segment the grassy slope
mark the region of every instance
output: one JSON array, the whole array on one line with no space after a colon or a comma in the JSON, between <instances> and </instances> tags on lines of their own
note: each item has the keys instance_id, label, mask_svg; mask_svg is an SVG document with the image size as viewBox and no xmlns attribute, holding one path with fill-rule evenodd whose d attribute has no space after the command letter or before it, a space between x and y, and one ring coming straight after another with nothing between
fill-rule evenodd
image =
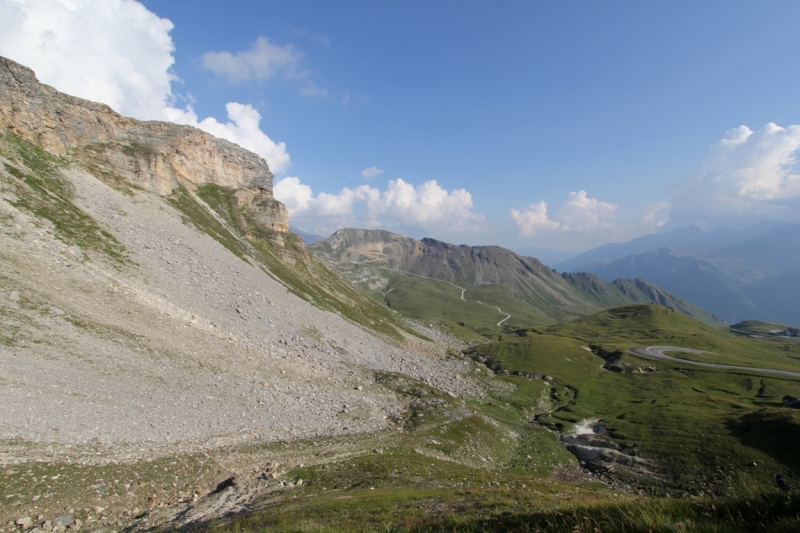
<instances>
[{"instance_id":1,"label":"grassy slope","mask_svg":"<svg viewBox=\"0 0 800 533\"><path fill-rule=\"evenodd\" d=\"M621 289L636 303L656 303L673 308L704 323L715 327L728 325L722 320L701 308L694 305L683 299L668 293L656 285L641 279L634 280L628 279L617 279L612 283Z\"/></svg>"},{"instance_id":2,"label":"grassy slope","mask_svg":"<svg viewBox=\"0 0 800 533\"><path fill-rule=\"evenodd\" d=\"M767 335L771 335L773 331L780 335L786 335L794 337L800 336L800 328L787 326L787 325L771 322L766 322L755 320L747 320L731 326L731 329L745 334Z\"/></svg>"},{"instance_id":3,"label":"grassy slope","mask_svg":"<svg viewBox=\"0 0 800 533\"><path fill-rule=\"evenodd\" d=\"M631 297L617 286L588 273L557 273L533 259L518 256L509 250L493 247L464 248L434 241L419 241L380 230L344 229L331 237L313 244L309 250L373 297L384 300L400 313L415 319L437 318L463 324L473 330L496 328L496 324L504 317L492 307L498 307L513 316L503 323L503 327L562 322L595 313L606 308L633 303L649 303L653 299L637 289L637 297ZM658 303L677 304L681 311L712 325L723 323L703 310L652 286L652 290L658 293ZM466 300L486 302L487 306L461 301L460 291L454 284L467 289ZM476 278L501 280L495 284L475 285L470 281Z\"/></svg>"},{"instance_id":4,"label":"grassy slope","mask_svg":"<svg viewBox=\"0 0 800 533\"><path fill-rule=\"evenodd\" d=\"M389 307L407 316L415 318L438 318L455 322L463 322L465 326L472 329L493 328L499 322L505 318L505 314L499 313L495 307L499 307L506 313L513 316L503 324L520 326L535 323L553 323L552 319L545 314L534 309L513 297L507 287L500 285L493 285L478 287L467 286L463 301L461 297L461 290L449 283L417 277L401 273L392 272L389 276L390 280L386 288L385 301Z\"/></svg>"},{"instance_id":5,"label":"grassy slope","mask_svg":"<svg viewBox=\"0 0 800 533\"><path fill-rule=\"evenodd\" d=\"M658 365L660 372L618 373L601 369L602 359L582 347L601 338L608 353L625 346L692 342L709 348L729 339L721 332L657 306L627 306L561 325L517 330L467 352L499 372L486 380L492 391L487 397L466 402L446 396L403 377L386 375L383 382L408 399L411 407L395 436L387 436L378 452L292 470L290 478L305 480L302 489L286 496L271 494L262 503L268 510L208 525L234 531L602 531L794 531L800 524L800 499L774 489L774 472L781 471L791 480L800 475L794 444L800 436L800 412L779 407L781 393L800 391L800 382L710 371L676 370L680 365ZM598 417L607 425L613 439L653 463L656 496L638 495L594 483L576 485L553 478L554 466L576 462L558 446L554 435L529 422L537 414L542 425L564 431L583 418ZM730 335L740 348L753 354L768 352L770 346ZM653 364L624 354L613 363L619 367ZM547 374L552 382L504 372ZM694 493L695 500L674 497ZM467 364L465 370L481 369Z\"/></svg>"},{"instance_id":6,"label":"grassy slope","mask_svg":"<svg viewBox=\"0 0 800 533\"><path fill-rule=\"evenodd\" d=\"M697 368L687 365L642 359L622 351L626 347L660 344L712 350L722 353L740 355L732 361L786 366L800 371L800 364L786 357L779 344L761 342L716 330L665 308L654 306L626 306L557 326L519 330L492 344L472 348L471 356L485 358L498 369L546 374L575 391L575 398L566 409L539 418L542 423L565 432L577 422L587 418L599 418L605 423L615 441L654 461L662 481L696 492L718 483L727 476L749 472L766 484L780 470L800 474L800 465L792 455L790 443L800 438L800 413L780 407L782 395L800 393L800 381ZM615 352L613 366L622 372L601 370L602 359L583 348L588 345L601 346L607 354ZM629 372L643 367L657 367L659 371L641 373Z\"/></svg>"},{"instance_id":7,"label":"grassy slope","mask_svg":"<svg viewBox=\"0 0 800 533\"><path fill-rule=\"evenodd\" d=\"M657 344L698 349L714 353L708 354L697 354L678 353L669 354L676 357L707 362L799 372L800 343L786 339L774 338L754 339L737 335L725 329L713 328L672 310L658 306L647 305L621 307L567 323L547 328L543 332L583 339L587 343L606 345L625 350L632 347Z\"/></svg>"}]
</instances>

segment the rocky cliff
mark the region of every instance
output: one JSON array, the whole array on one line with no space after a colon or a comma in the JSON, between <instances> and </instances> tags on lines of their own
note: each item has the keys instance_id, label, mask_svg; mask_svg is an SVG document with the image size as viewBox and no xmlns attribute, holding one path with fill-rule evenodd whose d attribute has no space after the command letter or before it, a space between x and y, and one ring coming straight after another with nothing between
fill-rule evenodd
<instances>
[{"instance_id":1,"label":"rocky cliff","mask_svg":"<svg viewBox=\"0 0 800 533\"><path fill-rule=\"evenodd\" d=\"M85 162L95 173L123 180L142 189L166 196L182 185L191 187L203 184L213 184L233 189L249 189L246 199L252 205L269 203L270 207L268 221L264 209L259 211L267 226L279 231L288 231L288 215L282 204L271 201L273 176L263 158L228 141L217 138L196 128L158 121L142 121L122 116L105 105L67 95L39 82L32 70L8 59L0 57L0 135L12 134L32 143L55 155L72 155Z\"/></svg>"}]
</instances>

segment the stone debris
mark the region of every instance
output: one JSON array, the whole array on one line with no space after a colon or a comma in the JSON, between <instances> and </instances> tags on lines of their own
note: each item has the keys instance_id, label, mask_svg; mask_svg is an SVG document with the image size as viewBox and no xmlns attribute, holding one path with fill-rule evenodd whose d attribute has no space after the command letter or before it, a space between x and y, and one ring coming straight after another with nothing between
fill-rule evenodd
<instances>
[{"instance_id":1,"label":"stone debris","mask_svg":"<svg viewBox=\"0 0 800 533\"><path fill-rule=\"evenodd\" d=\"M73 516L68 514L58 516L52 520L53 525L60 525L63 527L67 527L73 524L74 522Z\"/></svg>"},{"instance_id":2,"label":"stone debris","mask_svg":"<svg viewBox=\"0 0 800 533\"><path fill-rule=\"evenodd\" d=\"M7 168L13 164L20 172L35 172L0 151L0 314L4 331L13 331L13 339L0 350L0 456L3 468L56 458L58 462L100 466L228 448L242 444L285 443L319 437L341 438L384 431L402 418L406 405L399 395L379 382L379 374L405 375L455 396L482 395L482 389L472 379L462 377L463 364L450 356L440 334L423 325L412 326L434 343L409 334L403 338L384 338L336 313L324 310L287 289L283 282L246 255L232 254L228 246L251 246L232 232L233 245L201 231L164 196L180 185L191 195L195 185L206 179L231 188L254 185L237 196L238 206L264 203L257 214L273 231L284 231L281 206L271 198L271 176L262 158L203 133L161 122L137 123L113 113L106 107L68 98L61 101L64 121L41 138L42 148L65 156L57 174L72 191L72 202L124 248L124 262L68 242L57 227L23 209L9 192L21 186ZM124 517L137 516L137 508L125 514L107 498L127 498L136 491L140 506L163 511L176 503L156 489L145 494L131 478L129 483L92 479L84 505L100 504L46 520L16 517L35 508L0 506L8 532L38 528L56 533L69 529L120 531ZM91 142L115 141L101 148L116 161L120 176L138 186L126 191L123 183L112 186L87 170L76 131L67 131L76 105L81 113L99 113L104 120L85 122L86 128L106 124ZM61 98L54 89L35 89L33 72L0 58L0 84L30 84L13 89L37 98L20 100L22 107L9 114L0 112L0 122L27 113L29 119L14 135L37 140L36 131L27 131L40 122L38 115L22 108L25 101L45 105L49 98ZM147 141L163 160L149 166L113 143ZM215 485L224 496L243 492L239 476L228 473ZM275 463L262 470L261 484L278 485L275 481L286 475ZM144 123L134 139L124 136L126 126ZM30 499L43 510L48 497L46 491ZM48 484L70 483L66 477L49 476ZM184 492L184 501L200 499L198 493ZM228 223L215 214L205 213L224 226ZM287 261L310 261L307 257L287 258ZM9 63L19 76L8 76Z\"/></svg>"}]
</instances>

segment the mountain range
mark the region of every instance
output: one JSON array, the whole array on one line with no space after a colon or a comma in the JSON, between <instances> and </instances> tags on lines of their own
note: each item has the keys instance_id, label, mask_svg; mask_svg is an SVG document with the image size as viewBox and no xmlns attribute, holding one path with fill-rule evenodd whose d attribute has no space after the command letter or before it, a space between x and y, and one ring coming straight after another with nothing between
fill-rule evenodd
<instances>
[{"instance_id":1,"label":"mountain range","mask_svg":"<svg viewBox=\"0 0 800 533\"><path fill-rule=\"evenodd\" d=\"M290 228L287 209L271 195L273 176L265 160L239 146L190 127L123 117L104 105L69 96L39 83L31 69L0 57L0 495L0 532L216 530L392 530L407 527L446 531L457 524L465 530L536 529L602 523L644 531L679 516L700 530L728 531L730 522L702 523L731 501L706 499L710 491L727 490L742 464L757 464L745 480L772 487L774 471L796 478L800 411L784 407L782 397L800 395L798 381L773 375L796 372L800 344L790 343L797 330L765 322L741 323L736 331L704 325L686 314L717 325L715 317L643 279L615 279L611 284L590 273L561 273L503 248L462 246L368 230L343 230L309 247ZM769 239L735 252L739 274L764 294L778 290L766 281L792 275L793 255L775 253ZM736 511L739 522L763 524L767 515L789 530L796 511L752 492ZM694 348L690 358L657 361L628 349L667 344ZM668 497L649 498L648 490L697 495L698 506L665 507ZM731 262L734 256L707 252L706 264ZM624 516L617 514L623 493L633 497ZM734 373L704 362L737 364ZM579 514L584 504L599 520Z\"/></svg>"},{"instance_id":2,"label":"mountain range","mask_svg":"<svg viewBox=\"0 0 800 533\"><path fill-rule=\"evenodd\" d=\"M694 225L690 225L685 228L677 228L669 232L649 234L624 242L609 243L580 254L555 264L555 268L561 271L584 271L588 265L607 263L626 256L648 252L666 247L681 248L704 246L717 246L742 242L758 237L772 230L791 225L786 222L774 220L764 220L754 225L737 231L729 228L716 227L706 232Z\"/></svg>"},{"instance_id":3,"label":"mountain range","mask_svg":"<svg viewBox=\"0 0 800 533\"><path fill-rule=\"evenodd\" d=\"M479 301L487 306L496 322L506 314L512 315L507 324L553 323L593 313L616 305L657 302L674 308L711 324L721 324L720 319L644 280L619 279L609 283L590 273L559 273L534 258L521 256L510 250L496 246L477 246L455 245L428 238L419 240L385 231L347 228L339 230L330 237L309 246L308 251L342 273L349 279L372 291L380 291L389 305L413 316L425 316L434 309L447 307L448 311L442 315L458 322L470 322L468 301ZM450 287L443 285L429 286L435 280L448 283Z\"/></svg>"},{"instance_id":4,"label":"mountain range","mask_svg":"<svg viewBox=\"0 0 800 533\"><path fill-rule=\"evenodd\" d=\"M621 277L642 277L732 323L748 319L754 319L791 324L800 324L800 244L800 225L766 221L738 232L719 229L705 234L693 226L670 234L645 236L626 243L604 246L573 259L566 266L575 265L586 259L605 258L574 268L578 271L594 273L604 280L612 280ZM665 242L671 245L622 256L613 256L632 250L637 250Z\"/></svg>"}]
</instances>

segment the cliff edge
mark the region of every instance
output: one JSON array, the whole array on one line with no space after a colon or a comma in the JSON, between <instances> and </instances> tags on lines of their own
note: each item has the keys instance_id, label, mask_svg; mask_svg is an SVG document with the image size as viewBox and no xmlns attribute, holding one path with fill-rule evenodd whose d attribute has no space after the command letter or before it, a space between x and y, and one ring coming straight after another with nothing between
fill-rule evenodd
<instances>
[{"instance_id":1,"label":"cliff edge","mask_svg":"<svg viewBox=\"0 0 800 533\"><path fill-rule=\"evenodd\" d=\"M253 188L271 197L273 177L265 159L231 142L217 138L194 127L158 121L142 121L121 116L106 105L67 95L39 82L32 70L9 59L0 57L0 133L16 135L56 155L74 154L92 162L102 172L111 172L138 187L166 196L182 184L214 184L234 189Z\"/></svg>"}]
</instances>

